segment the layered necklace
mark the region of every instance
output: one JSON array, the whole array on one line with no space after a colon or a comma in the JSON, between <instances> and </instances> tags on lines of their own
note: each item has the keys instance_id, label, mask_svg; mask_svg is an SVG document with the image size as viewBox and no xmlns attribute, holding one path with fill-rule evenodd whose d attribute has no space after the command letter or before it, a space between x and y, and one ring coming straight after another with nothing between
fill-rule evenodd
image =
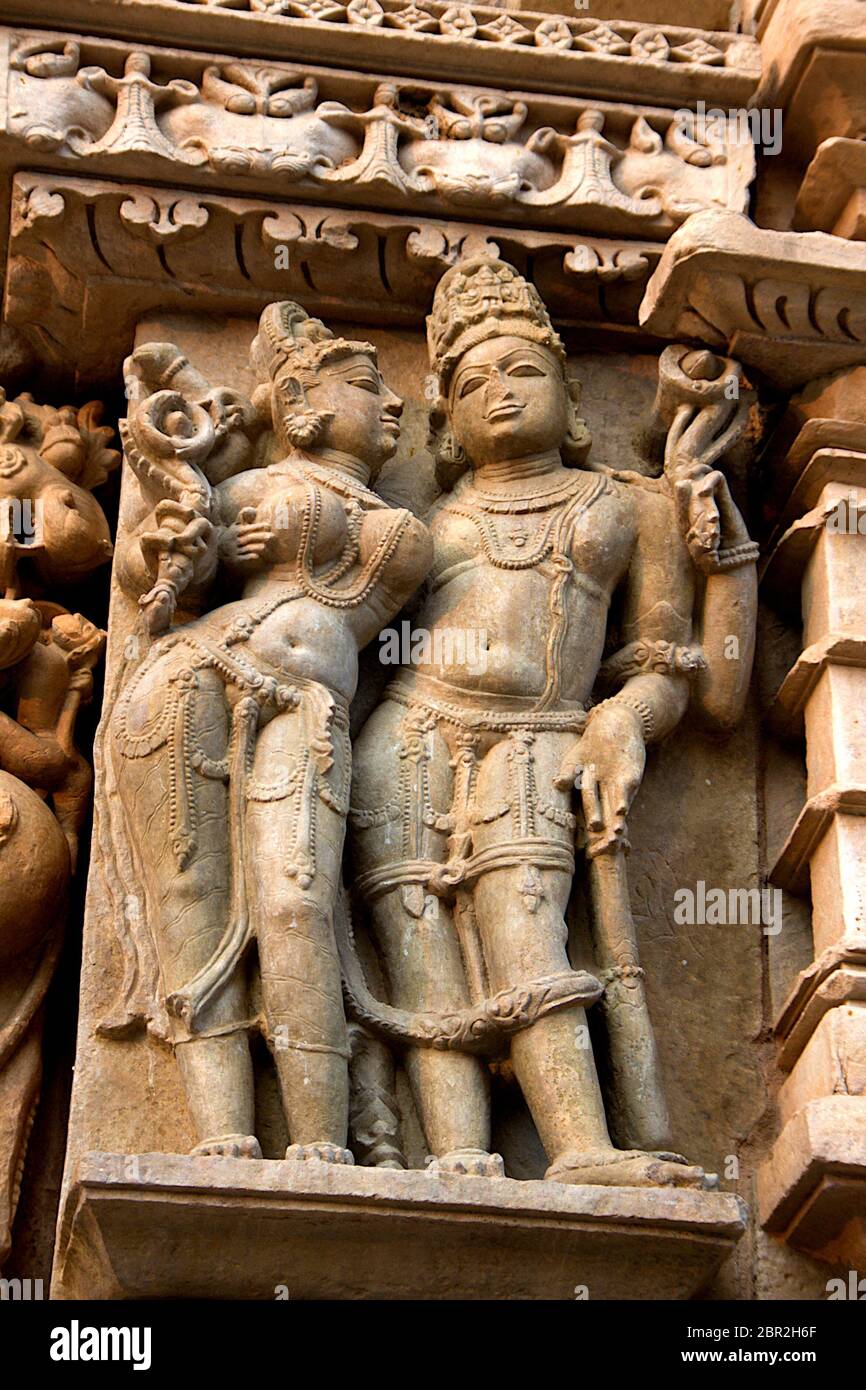
<instances>
[{"instance_id":1,"label":"layered necklace","mask_svg":"<svg viewBox=\"0 0 866 1390\"><path fill-rule=\"evenodd\" d=\"M561 507L565 504L582 503L587 506L602 488L603 481L598 474L565 472L551 479L548 475L521 480L520 491L501 492L482 487L475 481L465 485L458 498L445 504L443 509L472 520L478 531L485 556L494 567L509 570L523 570L538 567L553 553ZM494 519L498 515L515 517L511 527L500 527ZM527 524L531 513L539 514L538 522L532 528Z\"/></svg>"}]
</instances>

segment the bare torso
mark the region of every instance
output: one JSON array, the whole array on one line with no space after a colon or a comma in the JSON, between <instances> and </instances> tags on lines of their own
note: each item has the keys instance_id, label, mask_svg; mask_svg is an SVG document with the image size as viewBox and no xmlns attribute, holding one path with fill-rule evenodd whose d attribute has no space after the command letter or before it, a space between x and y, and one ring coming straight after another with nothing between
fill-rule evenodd
<instances>
[{"instance_id":1,"label":"bare torso","mask_svg":"<svg viewBox=\"0 0 866 1390\"><path fill-rule=\"evenodd\" d=\"M558 627L557 601L563 606L562 643L558 659L562 698L583 701L589 696L602 658L611 596L629 566L637 535L634 501L625 486L590 473L562 469L557 503L542 510L492 511L472 486L443 501L431 523L435 552L430 594L415 624L431 632L429 675L459 687L522 696L540 696L546 687L551 627ZM486 636L486 670L470 671L455 642L445 640L446 632L480 628ZM571 570L556 558L560 543Z\"/></svg>"},{"instance_id":2,"label":"bare torso","mask_svg":"<svg viewBox=\"0 0 866 1390\"><path fill-rule=\"evenodd\" d=\"M245 579L242 598L208 615L207 626L227 629L239 618L264 616L252 629L245 649L278 673L321 682L350 702L358 680L358 651L376 634L383 620L382 584L396 592L396 602L385 603L390 613L418 584L424 573L415 569L414 556L407 553L424 528L407 513L384 507L365 489L332 490L316 486L318 514L309 537L308 561L313 582L322 587L323 599L298 591L298 555L308 533L313 494L311 483L299 482L297 471L279 464L267 469L251 470L226 481L218 490L221 519L230 526L247 507L268 517L275 533L271 562ZM385 534L402 520L408 520L410 534L397 550L364 600L343 602L341 596L355 591L359 570ZM354 560L330 590L331 579L350 550L355 552ZM274 601L294 594L290 601L278 604Z\"/></svg>"}]
</instances>

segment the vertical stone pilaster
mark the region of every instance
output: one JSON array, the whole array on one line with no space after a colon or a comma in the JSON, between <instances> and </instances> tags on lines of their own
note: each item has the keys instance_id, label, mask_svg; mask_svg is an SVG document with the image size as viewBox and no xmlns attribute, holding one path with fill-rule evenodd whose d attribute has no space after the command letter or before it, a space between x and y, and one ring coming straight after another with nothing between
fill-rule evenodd
<instances>
[{"instance_id":1,"label":"vertical stone pilaster","mask_svg":"<svg viewBox=\"0 0 866 1390\"><path fill-rule=\"evenodd\" d=\"M778 592L800 579L804 648L777 695L773 722L790 733L805 732L807 780L806 800L773 870L774 882L795 891L812 891L814 959L798 978L776 1024L782 1067L789 1073L778 1097L782 1130L758 1178L760 1216L766 1228L813 1255L866 1267L866 692L866 453L826 448L808 453L781 532L767 564L766 582ZM826 443L833 426L826 418L821 421ZM809 425L808 420L788 457L795 453ZM839 420L836 433L844 433L846 421Z\"/></svg>"}]
</instances>

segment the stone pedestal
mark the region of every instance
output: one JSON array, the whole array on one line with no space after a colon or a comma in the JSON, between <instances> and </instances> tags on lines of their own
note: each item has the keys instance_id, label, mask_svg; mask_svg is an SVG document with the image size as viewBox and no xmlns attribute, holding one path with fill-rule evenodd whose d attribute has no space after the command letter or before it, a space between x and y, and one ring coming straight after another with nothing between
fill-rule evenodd
<instances>
[{"instance_id":1,"label":"stone pedestal","mask_svg":"<svg viewBox=\"0 0 866 1390\"><path fill-rule=\"evenodd\" d=\"M289 1299L684 1299L696 1293L712 1278L745 1229L746 1207L733 1193L669 1189L609 1188L342 1167L313 1162L251 1161L152 1154L129 1156L89 1152L77 1166L60 1238L54 1297Z\"/></svg>"}]
</instances>

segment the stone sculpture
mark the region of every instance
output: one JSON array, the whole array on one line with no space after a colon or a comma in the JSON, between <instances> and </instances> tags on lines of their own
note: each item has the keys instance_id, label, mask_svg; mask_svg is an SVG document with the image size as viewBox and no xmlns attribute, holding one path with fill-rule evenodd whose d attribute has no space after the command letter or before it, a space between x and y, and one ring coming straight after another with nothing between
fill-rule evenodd
<instances>
[{"instance_id":1,"label":"stone sculpture","mask_svg":"<svg viewBox=\"0 0 866 1390\"><path fill-rule=\"evenodd\" d=\"M744 432L749 402L734 361L675 347L663 353L654 422L665 440L664 472L658 479L593 466L565 366L565 353L537 291L506 263L481 257L458 264L439 281L427 339L441 397L432 416L443 493L429 517L435 552L426 598L414 621L432 637L430 664L404 668L364 727L355 748L351 822L354 883L370 914L390 993L387 1006L376 999L345 956L352 1011L365 1026L405 1047L407 1071L436 1172L497 1175L503 1162L492 1153L485 1055L509 1059L549 1157L548 1179L576 1183L709 1185L713 1180L669 1150L668 1123L625 878L628 812L643 776L646 748L672 733L689 707L710 727L729 730L742 712L753 658L757 555L722 473L712 466ZM595 962L592 972L573 968L565 947L576 838L584 852L594 918ZM606 1117L584 1010L603 994L613 1098ZM471 669L435 638L456 630L481 632L486 642L485 670Z\"/></svg>"},{"instance_id":2,"label":"stone sculpture","mask_svg":"<svg viewBox=\"0 0 866 1390\"><path fill-rule=\"evenodd\" d=\"M93 158L126 168L131 155L183 171L269 181L274 176L309 196L369 207L370 200L395 209L451 213L462 208L523 223L530 209L544 209L544 225L664 239L694 211L712 207L744 211L754 164L752 145L722 124L702 136L692 120L656 111L650 121L641 107L539 102L531 96L488 89L437 86L423 95L414 84L389 79L372 84L358 77L269 63L209 61L194 82L135 47L124 53L122 77L114 48L102 54L65 37L16 34L11 58L10 133L23 150L85 167ZM319 96L324 76L328 95Z\"/></svg>"},{"instance_id":3,"label":"stone sculpture","mask_svg":"<svg viewBox=\"0 0 866 1390\"><path fill-rule=\"evenodd\" d=\"M196 1154L262 1157L255 1126L250 1030L261 1028L273 1052L290 1139L287 1157L352 1163L347 1144L348 1044L333 926L351 771L347 710L356 688L358 653L412 594L430 565L429 533L410 512L388 508L369 486L396 446L402 402L383 382L372 346L339 338L292 302L267 307L250 351L260 385L251 397L209 385L170 343L141 346L126 365L130 410L122 430L128 461L141 489L143 515L118 559L119 582L139 599L141 622L103 725L106 798L99 827L128 964L124 1000L101 1031L122 1037L143 1023L174 1045L197 1138ZM257 942L258 971L249 947Z\"/></svg>"},{"instance_id":4,"label":"stone sculpture","mask_svg":"<svg viewBox=\"0 0 866 1390\"><path fill-rule=\"evenodd\" d=\"M0 1267L8 1254L23 1165L40 1086L43 1006L61 948L69 884L76 865L79 835L87 813L92 780L90 768L74 743L78 711L93 696L93 671L104 647L104 633L80 614L70 612L47 596L106 562L112 550L106 518L91 492L120 459L108 446L113 431L99 425L100 407L94 402L78 410L37 405L28 394L9 401L0 390L0 805L0 1236Z\"/></svg>"}]
</instances>

